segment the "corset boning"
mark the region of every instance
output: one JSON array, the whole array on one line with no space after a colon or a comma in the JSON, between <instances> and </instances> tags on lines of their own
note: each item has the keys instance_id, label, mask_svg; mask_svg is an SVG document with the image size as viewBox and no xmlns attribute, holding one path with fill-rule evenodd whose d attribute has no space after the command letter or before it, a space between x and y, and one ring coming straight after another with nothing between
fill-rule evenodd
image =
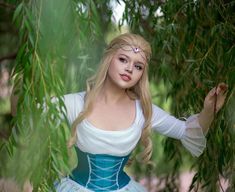
<instances>
[{"instance_id":1,"label":"corset boning","mask_svg":"<svg viewBox=\"0 0 235 192\"><path fill-rule=\"evenodd\" d=\"M129 156L123 156L123 157L107 155L99 154L92 154L83 152L76 147L75 148L77 153L78 161L78 165L72 172L70 178L86 188L96 192L108 192L120 189L129 183L130 179L128 175L123 171L123 169L128 160Z\"/></svg>"}]
</instances>

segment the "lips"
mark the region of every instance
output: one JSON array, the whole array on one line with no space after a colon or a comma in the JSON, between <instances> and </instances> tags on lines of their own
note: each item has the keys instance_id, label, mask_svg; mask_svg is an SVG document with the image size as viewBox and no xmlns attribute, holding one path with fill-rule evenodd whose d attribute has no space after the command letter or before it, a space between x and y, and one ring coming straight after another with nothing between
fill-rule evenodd
<instances>
[{"instance_id":1,"label":"lips","mask_svg":"<svg viewBox=\"0 0 235 192\"><path fill-rule=\"evenodd\" d=\"M122 79L122 80L126 81L130 81L131 79L132 78L128 75L126 74L122 74L120 75Z\"/></svg>"}]
</instances>

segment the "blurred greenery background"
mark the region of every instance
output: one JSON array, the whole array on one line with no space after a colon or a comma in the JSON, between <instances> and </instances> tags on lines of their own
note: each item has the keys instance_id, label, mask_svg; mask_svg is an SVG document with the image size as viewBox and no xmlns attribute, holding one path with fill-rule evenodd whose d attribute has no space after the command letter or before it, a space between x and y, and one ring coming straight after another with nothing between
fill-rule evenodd
<instances>
[{"instance_id":1,"label":"blurred greenery background","mask_svg":"<svg viewBox=\"0 0 235 192\"><path fill-rule=\"evenodd\" d=\"M171 1L139 0L133 1L103 0L6 0L0 2L0 151L0 177L14 178L21 186L26 179L30 179L34 186L34 191L48 191L58 176L68 172L76 164L73 151L67 152L66 144L69 134L69 129L67 124L59 114L63 113L63 103L60 98L63 94L84 90L86 79L95 72L106 44L117 35L128 31L140 34L146 38L151 44L153 52L149 73L153 102L177 117L185 117L198 112L202 109L204 97L209 90L220 82L226 82L229 86L228 96L224 107L217 115L207 136L207 147L203 155L198 158L192 158L181 145L179 141L163 137L153 133L154 153L152 160L156 163L155 167L143 166L135 160L128 171L139 180L146 176L149 191L180 191L179 181L180 173L189 169L195 173L189 190L210 192L225 191L221 183L221 178L227 182L227 191L235 191L235 99L234 95L235 69L234 59L235 55L235 1L224 0L212 1L187 0ZM13 118L10 113L10 96L14 85L18 89L19 101L18 105L17 116ZM151 179L157 176L165 185L154 186L151 190ZM60 102L56 105L51 100L52 95L58 97ZM45 112L44 104L49 107Z\"/></svg>"}]
</instances>

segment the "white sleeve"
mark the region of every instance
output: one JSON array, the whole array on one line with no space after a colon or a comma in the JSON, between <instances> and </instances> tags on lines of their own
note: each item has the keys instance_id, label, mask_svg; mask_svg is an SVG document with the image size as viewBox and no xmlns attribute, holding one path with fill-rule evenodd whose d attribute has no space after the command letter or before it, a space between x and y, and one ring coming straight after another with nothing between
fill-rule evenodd
<instances>
[{"instance_id":1,"label":"white sleeve","mask_svg":"<svg viewBox=\"0 0 235 192\"><path fill-rule=\"evenodd\" d=\"M206 139L201 127L199 124L198 120L197 115L190 116L186 121L183 121L178 119L164 111L160 108L155 105L153 105L152 126L154 130L162 134L176 139L180 139L183 145L193 156L197 156L201 155L203 151L206 146Z\"/></svg>"},{"instance_id":2,"label":"white sleeve","mask_svg":"<svg viewBox=\"0 0 235 192\"><path fill-rule=\"evenodd\" d=\"M85 93L83 92L78 92L80 93L76 93L64 95L64 102L66 110L66 115L70 125L71 125L78 116L83 109L84 101L84 97Z\"/></svg>"},{"instance_id":3,"label":"white sleeve","mask_svg":"<svg viewBox=\"0 0 235 192\"><path fill-rule=\"evenodd\" d=\"M61 97L62 101L64 102L65 108L63 107L60 111L59 104L59 98L57 97L52 97L50 101L54 108L55 107L59 113L60 118L63 119L64 119L64 114L65 114L67 118L70 125L72 125L73 121L76 119L79 114L83 109L85 92L77 92L79 93L74 93L65 95ZM42 104L37 103L37 107L42 109L44 113L48 112L49 106L51 106L47 104L44 97L44 100ZM61 120L56 120L57 124L61 124ZM56 116L52 114L51 118L52 117L53 118Z\"/></svg>"}]
</instances>

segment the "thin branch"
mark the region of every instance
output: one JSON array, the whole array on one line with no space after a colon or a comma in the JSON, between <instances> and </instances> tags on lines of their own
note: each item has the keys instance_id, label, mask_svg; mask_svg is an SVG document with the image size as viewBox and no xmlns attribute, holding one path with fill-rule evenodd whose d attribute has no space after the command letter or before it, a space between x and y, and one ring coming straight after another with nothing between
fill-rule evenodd
<instances>
[{"instance_id":1,"label":"thin branch","mask_svg":"<svg viewBox=\"0 0 235 192\"><path fill-rule=\"evenodd\" d=\"M13 53L12 53L8 55L4 56L0 58L0 65L2 61L7 60L12 60L16 59L17 53L17 52Z\"/></svg>"},{"instance_id":2,"label":"thin branch","mask_svg":"<svg viewBox=\"0 0 235 192\"><path fill-rule=\"evenodd\" d=\"M7 33L15 35L18 35L18 33L17 29L12 28L11 30L11 27L9 27L5 29L0 29L0 34L3 33Z\"/></svg>"},{"instance_id":3,"label":"thin branch","mask_svg":"<svg viewBox=\"0 0 235 192\"><path fill-rule=\"evenodd\" d=\"M4 2L0 2L0 7L6 8L15 9L16 7L17 6Z\"/></svg>"},{"instance_id":4,"label":"thin branch","mask_svg":"<svg viewBox=\"0 0 235 192\"><path fill-rule=\"evenodd\" d=\"M8 140L8 139L10 135L10 134L5 133L1 131L0 132L0 138L3 139Z\"/></svg>"},{"instance_id":5,"label":"thin branch","mask_svg":"<svg viewBox=\"0 0 235 192\"><path fill-rule=\"evenodd\" d=\"M140 18L140 22L144 28L146 30L147 30L150 35L153 36L155 35L155 30L150 26L148 21L144 20L141 16Z\"/></svg>"}]
</instances>

